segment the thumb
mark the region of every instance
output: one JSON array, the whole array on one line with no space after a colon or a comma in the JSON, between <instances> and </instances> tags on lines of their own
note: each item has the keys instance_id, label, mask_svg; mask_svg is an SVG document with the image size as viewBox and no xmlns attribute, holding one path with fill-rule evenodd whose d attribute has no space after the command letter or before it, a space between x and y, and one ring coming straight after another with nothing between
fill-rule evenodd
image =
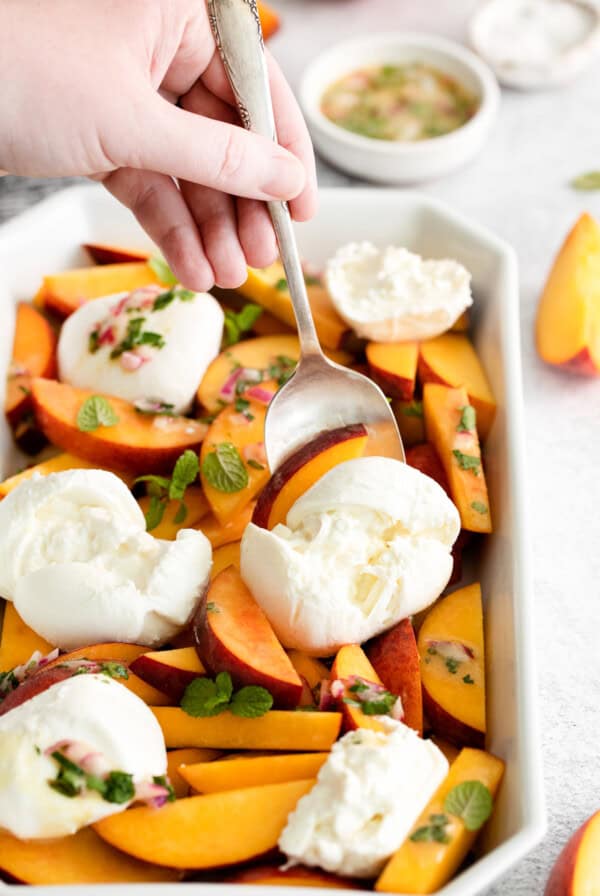
<instances>
[{"instance_id":1,"label":"thumb","mask_svg":"<svg viewBox=\"0 0 600 896\"><path fill-rule=\"evenodd\" d=\"M249 132L238 126L192 113L175 106L154 93L151 99L140 107L141 127L135 128L128 124L126 145L121 144L119 165L158 172L180 179L207 186L232 195L264 200L292 199L302 191L307 176L302 164L294 155L269 139Z\"/></svg>"}]
</instances>

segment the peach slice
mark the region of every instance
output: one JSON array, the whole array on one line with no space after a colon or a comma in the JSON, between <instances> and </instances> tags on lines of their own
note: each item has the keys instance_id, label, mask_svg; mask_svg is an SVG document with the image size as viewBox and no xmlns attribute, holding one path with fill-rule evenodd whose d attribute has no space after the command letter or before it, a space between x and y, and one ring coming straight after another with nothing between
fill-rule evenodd
<instances>
[{"instance_id":1,"label":"peach slice","mask_svg":"<svg viewBox=\"0 0 600 896\"><path fill-rule=\"evenodd\" d=\"M32 381L32 398L36 420L49 441L66 451L103 467L114 467L141 473L170 472L179 456L187 449L198 450L204 437L206 426L185 417L155 417L138 413L132 404L111 396L105 396L118 418L118 424L111 426L101 426L93 431L81 432L77 424L77 415L85 401L97 393L43 378L37 378Z\"/></svg>"},{"instance_id":2,"label":"peach slice","mask_svg":"<svg viewBox=\"0 0 600 896\"><path fill-rule=\"evenodd\" d=\"M213 513L223 526L235 518L260 491L269 479L269 472L264 451L264 424L268 404L248 397L247 392L243 399L245 403L243 413L236 409L236 404L226 406L210 425L203 443L200 456L200 474L204 493ZM222 444L233 446L245 471L247 482L246 486L233 491L226 491L216 488L211 479L206 472L205 465L209 456L214 455ZM276 384L268 383L268 393L273 385L273 395L277 389Z\"/></svg>"},{"instance_id":3,"label":"peach slice","mask_svg":"<svg viewBox=\"0 0 600 896\"><path fill-rule=\"evenodd\" d=\"M329 677L329 670L327 666L315 657L312 657L298 650L292 649L287 651L290 660L302 682L302 694L299 706L309 706L313 707L316 705L315 690L322 681L326 681Z\"/></svg>"},{"instance_id":4,"label":"peach slice","mask_svg":"<svg viewBox=\"0 0 600 896\"><path fill-rule=\"evenodd\" d=\"M454 592L438 601L428 613L419 631L418 640L423 688L424 710L434 732L441 737L459 746L484 747L486 726L485 701L485 662L481 589L479 584L473 584Z\"/></svg>"},{"instance_id":5,"label":"peach slice","mask_svg":"<svg viewBox=\"0 0 600 896\"><path fill-rule=\"evenodd\" d=\"M464 387L477 413L477 429L482 440L486 439L492 425L496 410L495 400L481 363L471 342L466 334L449 332L420 344L418 374L422 383L439 383L452 387Z\"/></svg>"},{"instance_id":6,"label":"peach slice","mask_svg":"<svg viewBox=\"0 0 600 896\"><path fill-rule=\"evenodd\" d=\"M159 279L150 266L144 261L124 264L107 264L102 266L68 270L57 274L45 276L36 297L44 307L61 318L65 318L75 311L87 300L123 292L129 292L147 285L160 283Z\"/></svg>"},{"instance_id":7,"label":"peach slice","mask_svg":"<svg viewBox=\"0 0 600 896\"><path fill-rule=\"evenodd\" d=\"M180 773L181 766L203 763L209 763L221 756L221 752L216 750L192 748L184 749L174 750L167 752L167 774L171 784L175 792L176 798L179 799L189 796L190 791L190 787L187 781Z\"/></svg>"},{"instance_id":8,"label":"peach slice","mask_svg":"<svg viewBox=\"0 0 600 896\"><path fill-rule=\"evenodd\" d=\"M135 658L129 667L132 672L145 682L167 695L175 703L179 703L188 684L196 678L205 674L205 670L193 646L176 649L144 653Z\"/></svg>"},{"instance_id":9,"label":"peach slice","mask_svg":"<svg viewBox=\"0 0 600 896\"><path fill-rule=\"evenodd\" d=\"M0 870L20 883L42 886L107 883L165 883L178 881L181 875L174 870L144 863L124 854L103 841L91 828L84 828L69 837L47 840L20 840L8 833L0 831Z\"/></svg>"},{"instance_id":10,"label":"peach slice","mask_svg":"<svg viewBox=\"0 0 600 896\"><path fill-rule=\"evenodd\" d=\"M180 529L195 527L210 511L210 507L201 487L191 486L186 489L184 501L187 511L186 515L182 522L175 522L181 504L180 500L172 500L167 502L163 518L159 525L152 529L152 535L158 539L175 540ZM137 500L145 515L150 507L151 497L145 495Z\"/></svg>"},{"instance_id":11,"label":"peach slice","mask_svg":"<svg viewBox=\"0 0 600 896\"><path fill-rule=\"evenodd\" d=\"M147 262L150 256L148 252L141 250L102 244L86 243L81 246L86 250L94 262L99 265L116 264L121 264L133 262Z\"/></svg>"},{"instance_id":12,"label":"peach slice","mask_svg":"<svg viewBox=\"0 0 600 896\"><path fill-rule=\"evenodd\" d=\"M381 681L388 690L400 696L404 712L403 722L423 736L423 719L420 659L414 631L410 620L404 619L386 632L380 635L369 644L366 650L367 656Z\"/></svg>"},{"instance_id":13,"label":"peach slice","mask_svg":"<svg viewBox=\"0 0 600 896\"><path fill-rule=\"evenodd\" d=\"M450 489L447 477L439 456L434 446L429 442L425 442L411 447L406 450L406 463L433 479L443 488L446 493L450 496Z\"/></svg>"},{"instance_id":14,"label":"peach slice","mask_svg":"<svg viewBox=\"0 0 600 896\"><path fill-rule=\"evenodd\" d=\"M585 212L578 220L568 235L554 262L539 303L536 324L536 343L539 354L544 361L573 373L588 376L597 376L600 370L600 227L592 216Z\"/></svg>"},{"instance_id":15,"label":"peach slice","mask_svg":"<svg viewBox=\"0 0 600 896\"><path fill-rule=\"evenodd\" d=\"M434 744L440 749L446 758L450 765L455 761L461 751L458 747L438 737L432 736L431 739Z\"/></svg>"},{"instance_id":16,"label":"peach slice","mask_svg":"<svg viewBox=\"0 0 600 896\"><path fill-rule=\"evenodd\" d=\"M241 542L232 542L232 543L224 545L216 549L213 553L213 564L211 570L211 580L215 578L222 571L228 567L232 566L239 571L240 567L240 556Z\"/></svg>"},{"instance_id":17,"label":"peach slice","mask_svg":"<svg viewBox=\"0 0 600 896\"><path fill-rule=\"evenodd\" d=\"M135 808L106 818L95 824L94 828L103 839L120 850L137 858L163 866L185 869L215 868L245 861L262 855L275 847L289 815L301 797L311 790L315 780L303 780L190 797L165 805L159 810L148 807Z\"/></svg>"},{"instance_id":18,"label":"peach slice","mask_svg":"<svg viewBox=\"0 0 600 896\"><path fill-rule=\"evenodd\" d=\"M362 456L365 450L368 438L367 430L363 424L354 424L322 432L309 442L292 453L273 474L258 498L252 521L260 527L270 529L280 523L285 523L288 511L299 497L303 494L327 472L342 462Z\"/></svg>"},{"instance_id":19,"label":"peach slice","mask_svg":"<svg viewBox=\"0 0 600 896\"><path fill-rule=\"evenodd\" d=\"M340 733L341 714L333 712L302 712L273 710L258 718L241 718L228 712L210 718L195 718L176 707L155 707L153 711L161 727L168 748L196 747L232 750L328 751Z\"/></svg>"},{"instance_id":20,"label":"peach slice","mask_svg":"<svg viewBox=\"0 0 600 896\"><path fill-rule=\"evenodd\" d=\"M467 332L470 328L470 313L468 309L463 312L450 329L450 332Z\"/></svg>"},{"instance_id":21,"label":"peach slice","mask_svg":"<svg viewBox=\"0 0 600 896\"><path fill-rule=\"evenodd\" d=\"M67 453L62 453L42 462L27 468L0 483L0 499L4 497L23 482L38 474L44 476L52 473L75 469L93 469L97 466L92 462ZM115 474L130 487L134 477L117 471Z\"/></svg>"},{"instance_id":22,"label":"peach slice","mask_svg":"<svg viewBox=\"0 0 600 896\"><path fill-rule=\"evenodd\" d=\"M276 705L286 708L292 708L298 705L302 691L302 683L287 655L281 646L266 616L254 599L235 568L229 567L214 578L199 606L194 622L194 632L197 651L203 663L214 673L225 671L229 672L236 686L257 685L266 688L272 695Z\"/></svg>"},{"instance_id":23,"label":"peach slice","mask_svg":"<svg viewBox=\"0 0 600 896\"><path fill-rule=\"evenodd\" d=\"M359 645L352 644L344 646L338 651L331 670L331 680L346 680L355 675L368 683L383 684L363 650ZM343 727L345 731L353 730L359 728L366 728L377 731L384 731L385 729L381 722L374 716L365 715L360 708L347 704L344 700L353 698L347 687L342 697L339 701L343 719Z\"/></svg>"},{"instance_id":24,"label":"peach slice","mask_svg":"<svg viewBox=\"0 0 600 896\"><path fill-rule=\"evenodd\" d=\"M412 400L415 386L419 349L417 342L386 343L369 342L366 347L366 355L371 377L389 397L406 401Z\"/></svg>"},{"instance_id":25,"label":"peach slice","mask_svg":"<svg viewBox=\"0 0 600 896\"><path fill-rule=\"evenodd\" d=\"M203 793L212 793L270 784L282 783L287 781L315 778L330 754L322 751L321 753L301 753L270 755L247 758L235 758L218 761L186 765L180 769L180 774L194 790Z\"/></svg>"},{"instance_id":26,"label":"peach slice","mask_svg":"<svg viewBox=\"0 0 600 896\"><path fill-rule=\"evenodd\" d=\"M410 401L404 401L393 399L391 405L392 409L398 425L405 449L426 441L422 402L414 400Z\"/></svg>"},{"instance_id":27,"label":"peach slice","mask_svg":"<svg viewBox=\"0 0 600 896\"><path fill-rule=\"evenodd\" d=\"M222 526L213 514L209 514L200 521L200 523L192 527L198 529L204 533L211 543L213 550L232 543L240 542L246 527L251 520L255 507L256 502L252 501L232 520Z\"/></svg>"},{"instance_id":28,"label":"peach slice","mask_svg":"<svg viewBox=\"0 0 600 896\"><path fill-rule=\"evenodd\" d=\"M56 335L46 318L30 304L20 302L17 306L12 358L8 374L4 410L13 428L30 408L30 379L37 376L52 377L56 373Z\"/></svg>"},{"instance_id":29,"label":"peach slice","mask_svg":"<svg viewBox=\"0 0 600 896\"><path fill-rule=\"evenodd\" d=\"M461 818L446 811L445 802L448 795L456 786L466 782L477 781L486 786L494 797L500 785L504 770L504 762L492 755L479 750L463 749L452 765L446 778L417 820L411 834L387 864L375 885L376 891L409 894L428 894L436 892L448 882L459 868L476 839L478 830L471 831L466 828ZM411 837L418 829L429 825L431 816L440 816L447 820L444 830L448 842L412 840ZM556 891L556 896L563 896L565 890Z\"/></svg>"},{"instance_id":30,"label":"peach slice","mask_svg":"<svg viewBox=\"0 0 600 896\"><path fill-rule=\"evenodd\" d=\"M278 30L280 22L279 17L275 11L265 3L261 2L257 2L257 7L264 39L266 40Z\"/></svg>"},{"instance_id":31,"label":"peach slice","mask_svg":"<svg viewBox=\"0 0 600 896\"><path fill-rule=\"evenodd\" d=\"M492 527L489 500L479 441L476 429L465 430L465 409L469 407L469 400L465 388L454 389L429 382L424 388L424 403L425 421L428 438L435 447L446 472L452 499L460 512L462 528L472 532L491 533Z\"/></svg>"},{"instance_id":32,"label":"peach slice","mask_svg":"<svg viewBox=\"0 0 600 896\"><path fill-rule=\"evenodd\" d=\"M248 268L248 279L238 290L241 294L262 306L276 317L295 329L296 323L283 267L280 260L268 267L261 269ZM349 333L349 328L337 313L326 289L321 283L307 283L307 292L318 336L322 345L330 349L342 349Z\"/></svg>"},{"instance_id":33,"label":"peach slice","mask_svg":"<svg viewBox=\"0 0 600 896\"><path fill-rule=\"evenodd\" d=\"M25 663L29 660L34 652L39 651L44 657L53 650L53 646L34 631L22 620L12 602L5 602L2 624L2 631L0 639L0 672L5 672Z\"/></svg>"},{"instance_id":34,"label":"peach slice","mask_svg":"<svg viewBox=\"0 0 600 896\"><path fill-rule=\"evenodd\" d=\"M320 870L296 865L288 870L274 865L265 865L241 870L231 876L226 878L225 882L266 886L283 886L313 888L353 890L364 889L355 882L328 873Z\"/></svg>"},{"instance_id":35,"label":"peach slice","mask_svg":"<svg viewBox=\"0 0 600 896\"><path fill-rule=\"evenodd\" d=\"M556 860L544 892L544 896L598 896L600 892L600 812L596 812L571 837Z\"/></svg>"}]
</instances>

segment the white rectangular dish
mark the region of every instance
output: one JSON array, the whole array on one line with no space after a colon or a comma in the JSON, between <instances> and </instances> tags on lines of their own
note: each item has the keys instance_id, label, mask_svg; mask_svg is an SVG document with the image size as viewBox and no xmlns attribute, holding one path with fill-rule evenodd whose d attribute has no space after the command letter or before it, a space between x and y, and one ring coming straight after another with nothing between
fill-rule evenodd
<instances>
[{"instance_id":1,"label":"white rectangular dish","mask_svg":"<svg viewBox=\"0 0 600 896\"><path fill-rule=\"evenodd\" d=\"M475 896L524 856L545 834L545 814L537 714L525 485L517 268L514 252L500 240L431 199L412 192L350 189L322 189L320 210L316 220L297 229L301 253L309 262L320 265L344 242L367 239L379 245L400 244L427 257L452 257L464 264L472 273L475 304L474 340L498 402L498 413L485 449L486 473L495 520L495 533L488 537L477 574L481 579L485 603L488 695L488 749L506 761L506 773L494 816L479 846L478 860L438 893L442 896ZM97 186L81 186L61 192L0 228L0 383L4 378L11 354L15 302L32 299L43 274L86 263L79 247L83 241L148 248L149 242L129 213ZM5 476L20 464L4 419L0 414L0 473ZM138 890L132 884L72 887L74 896L90 893L117 896ZM231 885L187 883L184 892L205 896L231 891ZM181 896L180 884L143 886L161 896ZM244 896L258 896L265 888L244 885ZM291 888L268 887L271 896L288 894ZM0 891L17 891L15 887L0 882ZM330 892L325 890L299 888L298 893ZM57 892L55 888L37 887L39 894Z\"/></svg>"}]
</instances>

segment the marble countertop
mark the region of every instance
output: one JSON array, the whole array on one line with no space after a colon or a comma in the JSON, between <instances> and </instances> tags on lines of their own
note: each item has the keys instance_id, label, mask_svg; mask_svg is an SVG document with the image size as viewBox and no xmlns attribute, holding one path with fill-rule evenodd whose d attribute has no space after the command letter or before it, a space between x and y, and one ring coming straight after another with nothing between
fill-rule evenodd
<instances>
[{"instance_id":1,"label":"marble countertop","mask_svg":"<svg viewBox=\"0 0 600 896\"><path fill-rule=\"evenodd\" d=\"M600 218L600 193L576 193L567 184L579 173L600 167L599 99L600 58L576 82L559 90L531 94L504 91L499 119L491 139L481 156L465 169L421 189L490 228L517 249L520 265L522 346L524 368L530 512L532 524L536 603L537 652L544 761L549 824L546 840L486 896L535 896L542 893L552 862L570 833L600 806L600 651L596 642L600 624L600 517L593 508L600 505L600 381L575 379L546 367L538 360L533 343L533 324L537 300L554 253L578 215L586 209ZM305 64L322 48L353 34L395 28L433 31L464 41L467 21L477 3L472 0L358 0L271 0L282 16L284 26L269 44L295 86ZM0 181L0 220L10 217L58 185L5 178ZM321 185L357 184L321 162L319 172Z\"/></svg>"}]
</instances>

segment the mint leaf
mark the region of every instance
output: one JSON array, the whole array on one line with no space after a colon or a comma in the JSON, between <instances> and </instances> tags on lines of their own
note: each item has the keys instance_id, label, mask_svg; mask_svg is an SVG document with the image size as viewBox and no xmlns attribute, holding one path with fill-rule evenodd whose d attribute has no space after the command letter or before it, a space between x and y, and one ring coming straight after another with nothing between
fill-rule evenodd
<instances>
[{"instance_id":1,"label":"mint leaf","mask_svg":"<svg viewBox=\"0 0 600 896\"><path fill-rule=\"evenodd\" d=\"M74 763L58 751L54 751L50 756L59 764L59 770L55 779L49 781L49 786L66 797L72 798L78 795L82 792L85 781L85 773L82 768Z\"/></svg>"},{"instance_id":2,"label":"mint leaf","mask_svg":"<svg viewBox=\"0 0 600 896\"><path fill-rule=\"evenodd\" d=\"M232 443L224 442L215 446L215 450L206 456L202 466L202 473L208 483L218 490L227 493L234 493L242 490L247 487L249 481L248 472L236 447Z\"/></svg>"},{"instance_id":3,"label":"mint leaf","mask_svg":"<svg viewBox=\"0 0 600 896\"><path fill-rule=\"evenodd\" d=\"M444 809L451 814L461 818L466 829L470 831L479 830L491 815L493 808L493 799L489 788L478 780L463 782L452 789L448 794L444 803Z\"/></svg>"},{"instance_id":4,"label":"mint leaf","mask_svg":"<svg viewBox=\"0 0 600 896\"><path fill-rule=\"evenodd\" d=\"M462 432L473 432L476 428L476 412L474 407L470 405L467 405L459 409L461 413L461 415L459 423L457 427L457 431Z\"/></svg>"},{"instance_id":5,"label":"mint leaf","mask_svg":"<svg viewBox=\"0 0 600 896\"><path fill-rule=\"evenodd\" d=\"M115 661L106 661L101 663L99 672L113 678L123 679L127 680L129 677L128 669L122 664Z\"/></svg>"},{"instance_id":6,"label":"mint leaf","mask_svg":"<svg viewBox=\"0 0 600 896\"><path fill-rule=\"evenodd\" d=\"M116 804L122 804L133 799L135 792L132 775L128 773L120 771L111 771L104 781L104 792L103 797L105 801Z\"/></svg>"},{"instance_id":7,"label":"mint leaf","mask_svg":"<svg viewBox=\"0 0 600 896\"><path fill-rule=\"evenodd\" d=\"M153 256L148 260L148 265L156 275L161 283L168 286L172 286L177 285L178 281L165 259L160 256Z\"/></svg>"},{"instance_id":8,"label":"mint leaf","mask_svg":"<svg viewBox=\"0 0 600 896\"><path fill-rule=\"evenodd\" d=\"M153 486L161 490L168 489L170 482L168 478L154 474L148 474L146 475L138 476L134 481L134 485L141 482L149 482L151 487ZM151 491L151 493L155 493L155 491Z\"/></svg>"},{"instance_id":9,"label":"mint leaf","mask_svg":"<svg viewBox=\"0 0 600 896\"><path fill-rule=\"evenodd\" d=\"M475 501L471 503L471 508L477 512L483 515L488 513L488 508L485 503L479 501Z\"/></svg>"},{"instance_id":10,"label":"mint leaf","mask_svg":"<svg viewBox=\"0 0 600 896\"><path fill-rule=\"evenodd\" d=\"M228 672L222 672L216 675L215 683L218 696L223 697L227 703L232 699L233 687L231 676Z\"/></svg>"},{"instance_id":11,"label":"mint leaf","mask_svg":"<svg viewBox=\"0 0 600 896\"><path fill-rule=\"evenodd\" d=\"M279 291L284 291L288 289L288 283L286 278L281 278L274 283L274 288Z\"/></svg>"},{"instance_id":12,"label":"mint leaf","mask_svg":"<svg viewBox=\"0 0 600 896\"><path fill-rule=\"evenodd\" d=\"M245 686L234 695L229 707L230 711L235 715L246 718L256 718L265 715L271 708L273 704L273 699L270 693L264 688L257 686Z\"/></svg>"},{"instance_id":13,"label":"mint leaf","mask_svg":"<svg viewBox=\"0 0 600 896\"><path fill-rule=\"evenodd\" d=\"M164 499L152 494L148 509L145 514L146 528L149 533L151 531L159 526L163 519L166 507L166 503Z\"/></svg>"},{"instance_id":14,"label":"mint leaf","mask_svg":"<svg viewBox=\"0 0 600 896\"><path fill-rule=\"evenodd\" d=\"M587 191L600 190L600 171L591 171L578 176L569 183L575 190Z\"/></svg>"},{"instance_id":15,"label":"mint leaf","mask_svg":"<svg viewBox=\"0 0 600 896\"><path fill-rule=\"evenodd\" d=\"M187 507L183 501L182 501L174 517L173 522L177 525L182 524L185 520L187 516Z\"/></svg>"},{"instance_id":16,"label":"mint leaf","mask_svg":"<svg viewBox=\"0 0 600 896\"><path fill-rule=\"evenodd\" d=\"M219 714L226 709L229 699L223 692L219 693L216 683L207 677L200 677L193 680L186 688L180 704L182 709L189 715L193 717L211 717Z\"/></svg>"},{"instance_id":17,"label":"mint leaf","mask_svg":"<svg viewBox=\"0 0 600 896\"><path fill-rule=\"evenodd\" d=\"M188 448L177 460L174 467L168 491L168 495L170 499L175 499L182 500L185 494L186 488L195 481L198 475L199 469L199 461L196 453Z\"/></svg>"},{"instance_id":18,"label":"mint leaf","mask_svg":"<svg viewBox=\"0 0 600 896\"><path fill-rule=\"evenodd\" d=\"M450 822L447 816L443 814L436 813L429 816L429 820L428 824L419 828L410 836L410 840L414 842L428 842L449 843L450 839L446 830L447 826Z\"/></svg>"},{"instance_id":19,"label":"mint leaf","mask_svg":"<svg viewBox=\"0 0 600 896\"><path fill-rule=\"evenodd\" d=\"M253 469L261 471L265 469L265 466L261 464L257 461L253 459L249 459L247 462L248 467L250 467Z\"/></svg>"},{"instance_id":20,"label":"mint leaf","mask_svg":"<svg viewBox=\"0 0 600 896\"><path fill-rule=\"evenodd\" d=\"M460 450L454 449L452 453L456 459L461 469L468 471L472 471L477 477L480 473L481 462L480 458L473 455L468 455L461 452Z\"/></svg>"},{"instance_id":21,"label":"mint leaf","mask_svg":"<svg viewBox=\"0 0 600 896\"><path fill-rule=\"evenodd\" d=\"M167 802L172 802L176 801L176 794L174 789L169 779L165 774L160 776L153 776L153 783L166 788L168 793Z\"/></svg>"},{"instance_id":22,"label":"mint leaf","mask_svg":"<svg viewBox=\"0 0 600 896\"><path fill-rule=\"evenodd\" d=\"M107 399L98 395L94 395L85 400L78 412L76 421L78 429L83 432L93 432L101 426L110 427L115 425L119 422L119 418L111 405Z\"/></svg>"},{"instance_id":23,"label":"mint leaf","mask_svg":"<svg viewBox=\"0 0 600 896\"><path fill-rule=\"evenodd\" d=\"M406 416L412 417L423 418L424 414L423 409L423 401L414 400L409 404L402 408L402 414Z\"/></svg>"},{"instance_id":24,"label":"mint leaf","mask_svg":"<svg viewBox=\"0 0 600 896\"><path fill-rule=\"evenodd\" d=\"M463 676L462 681L466 684L470 685L475 683L473 678L472 678L470 674L465 674L467 675Z\"/></svg>"},{"instance_id":25,"label":"mint leaf","mask_svg":"<svg viewBox=\"0 0 600 896\"><path fill-rule=\"evenodd\" d=\"M251 330L255 323L263 312L262 307L256 304L250 303L244 306L238 313L230 310L225 311L223 345L227 347L239 342L243 334Z\"/></svg>"}]
</instances>

